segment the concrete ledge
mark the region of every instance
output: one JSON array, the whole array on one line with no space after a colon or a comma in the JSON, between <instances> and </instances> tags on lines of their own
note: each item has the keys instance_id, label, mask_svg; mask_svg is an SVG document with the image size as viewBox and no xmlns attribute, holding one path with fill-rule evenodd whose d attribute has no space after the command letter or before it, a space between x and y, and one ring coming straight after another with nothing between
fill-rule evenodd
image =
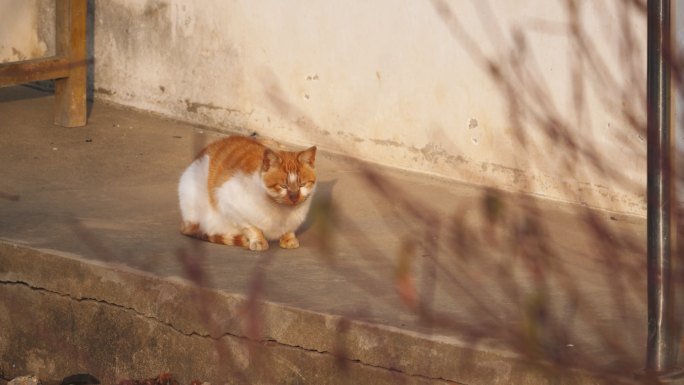
<instances>
[{"instance_id":1,"label":"concrete ledge","mask_svg":"<svg viewBox=\"0 0 684 385\"><path fill-rule=\"evenodd\" d=\"M32 372L43 378L57 378L69 373L89 371L108 384L124 378L145 378L160 372L171 371L184 383L199 379L217 384L347 384L437 384L456 383L467 384L616 383L616 379L602 381L599 377L530 364L510 354L481 346L475 348L453 338L429 336L266 302L252 303L249 298L200 287L179 279L163 279L122 266L84 260L74 256L47 250L38 250L4 242L0 246L0 374L8 378Z\"/></svg>"},{"instance_id":2,"label":"concrete ledge","mask_svg":"<svg viewBox=\"0 0 684 385\"><path fill-rule=\"evenodd\" d=\"M644 219L484 189L353 162L323 152L316 158L320 181L309 222L300 229L298 250L271 249L260 253L197 241L178 234L177 179L199 147L223 134L96 101L86 129L67 129L48 125L53 96L21 87L0 88L0 164L0 207L0 378L30 372L50 379L87 370L109 384L125 377L148 378L169 370L185 383L194 377L216 383L348 383L371 384L448 382L466 384L615 383L619 381L524 360L523 354L626 377L641 369L646 328L644 247L646 238ZM403 265L406 280L415 282L413 304L401 295L398 271ZM548 279L538 281L539 266ZM492 206L500 214L492 224Z\"/></svg>"}]
</instances>

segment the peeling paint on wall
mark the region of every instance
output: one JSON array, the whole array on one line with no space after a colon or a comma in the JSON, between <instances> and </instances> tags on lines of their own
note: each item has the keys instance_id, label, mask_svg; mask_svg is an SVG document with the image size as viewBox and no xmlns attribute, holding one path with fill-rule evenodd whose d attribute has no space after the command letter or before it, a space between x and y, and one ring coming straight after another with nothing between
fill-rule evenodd
<instances>
[{"instance_id":1,"label":"peeling paint on wall","mask_svg":"<svg viewBox=\"0 0 684 385\"><path fill-rule=\"evenodd\" d=\"M55 51L54 35L55 21L55 10L54 1L46 0L25 0L21 1L9 0L0 0L0 62L8 62L32 59L54 55Z\"/></svg>"}]
</instances>

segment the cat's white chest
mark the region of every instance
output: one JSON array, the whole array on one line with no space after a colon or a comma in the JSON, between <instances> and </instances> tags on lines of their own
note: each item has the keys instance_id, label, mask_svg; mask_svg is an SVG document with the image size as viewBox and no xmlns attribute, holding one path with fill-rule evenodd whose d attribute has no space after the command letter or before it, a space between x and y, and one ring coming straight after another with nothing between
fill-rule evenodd
<instances>
[{"instance_id":1,"label":"cat's white chest","mask_svg":"<svg viewBox=\"0 0 684 385\"><path fill-rule=\"evenodd\" d=\"M258 173L252 174L246 174L238 173L222 184L215 192L217 209L222 217L238 229L242 229L249 226L255 227L261 230L266 238L271 240L276 239L288 232L294 232L303 222L306 217L310 204L310 199L294 207L278 204L268 197L260 177Z\"/></svg>"}]
</instances>

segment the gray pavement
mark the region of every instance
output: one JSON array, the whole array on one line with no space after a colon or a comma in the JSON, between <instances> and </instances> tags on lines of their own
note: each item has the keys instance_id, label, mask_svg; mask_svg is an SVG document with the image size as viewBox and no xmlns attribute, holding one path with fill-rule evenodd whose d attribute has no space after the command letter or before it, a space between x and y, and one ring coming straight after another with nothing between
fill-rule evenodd
<instances>
[{"instance_id":1,"label":"gray pavement","mask_svg":"<svg viewBox=\"0 0 684 385\"><path fill-rule=\"evenodd\" d=\"M411 338L411 344L430 340L430 362L417 365L418 355L403 357L402 351L382 351L392 364L370 355L375 345L362 341L348 348L348 358L355 362L442 382L469 383L544 383L561 374L542 371L542 382L537 365L515 370L505 361L557 363L562 368L573 367L630 378L642 368L646 336L644 219L494 190L362 163L320 150L317 161L319 187L309 219L299 233L301 248L283 251L274 243L267 252L257 253L182 237L176 194L177 180L200 146L226 134L208 129L95 101L86 128L63 128L51 125L52 95L23 87L0 88L0 232L0 243L5 245L3 258L12 259L9 247L32 250L39 250L44 261L65 256L98 266L117 266L171 281L189 280L239 298L257 298L276 308L329 316L356 325L372 325L379 339ZM304 346L313 351L329 351L304 331L293 337L292 346ZM500 366L511 370L496 369L495 381L476 368ZM267 338L278 342L276 317ZM13 273L0 270L0 283ZM496 355L487 361L477 354ZM591 375L585 383L597 383Z\"/></svg>"}]
</instances>

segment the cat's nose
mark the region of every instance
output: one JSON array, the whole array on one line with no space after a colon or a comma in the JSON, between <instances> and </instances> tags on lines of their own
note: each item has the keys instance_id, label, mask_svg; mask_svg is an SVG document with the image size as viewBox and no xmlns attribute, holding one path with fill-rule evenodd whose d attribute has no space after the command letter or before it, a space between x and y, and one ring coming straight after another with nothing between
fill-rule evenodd
<instances>
[{"instance_id":1,"label":"cat's nose","mask_svg":"<svg viewBox=\"0 0 684 385\"><path fill-rule=\"evenodd\" d=\"M296 203L298 201L299 197L299 191L291 191L287 193L290 200L292 203Z\"/></svg>"}]
</instances>

